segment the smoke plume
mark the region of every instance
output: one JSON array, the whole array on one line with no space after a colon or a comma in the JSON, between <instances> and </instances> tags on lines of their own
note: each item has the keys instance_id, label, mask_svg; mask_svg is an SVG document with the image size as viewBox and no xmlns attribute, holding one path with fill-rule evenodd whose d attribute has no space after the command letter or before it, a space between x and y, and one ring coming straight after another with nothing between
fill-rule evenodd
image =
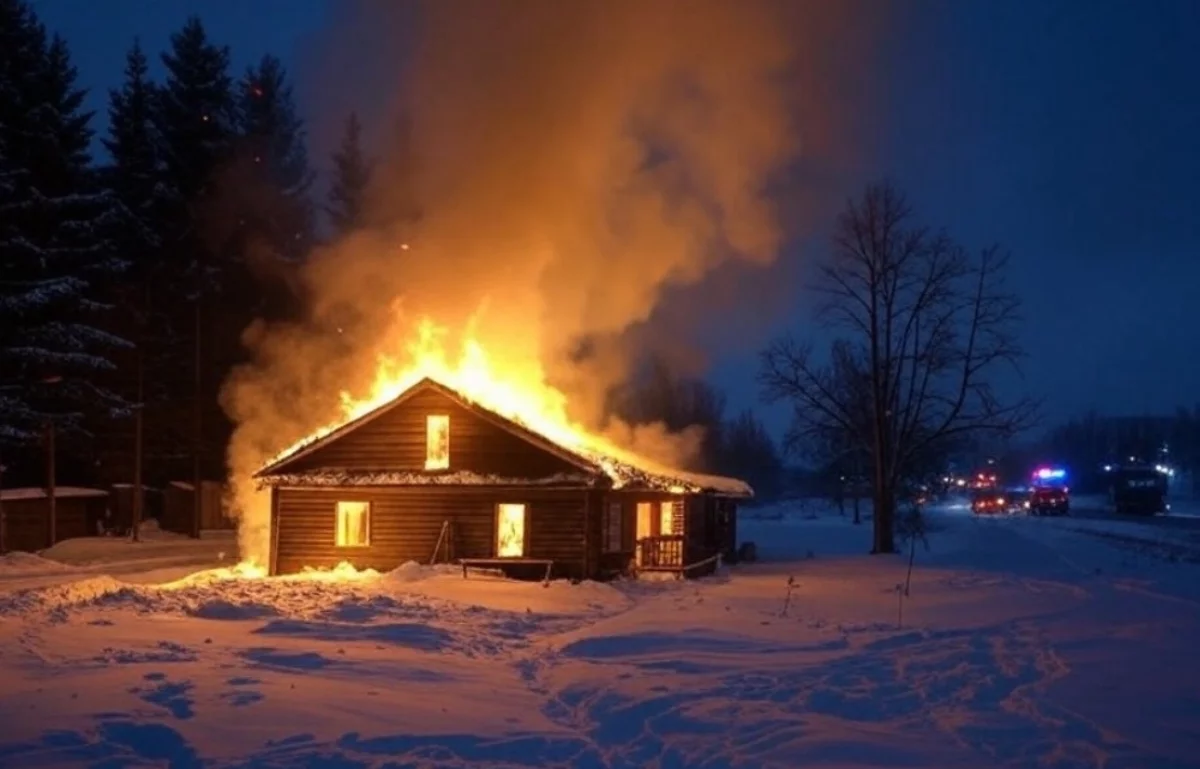
<instances>
[{"instance_id":1,"label":"smoke plume","mask_svg":"<svg viewBox=\"0 0 1200 769\"><path fill-rule=\"evenodd\" d=\"M549 377L567 397L574 418L593 426L604 425L604 394L627 374L630 332L650 320L665 291L696 284L730 261L763 267L776 258L783 236L767 188L799 150L788 76L794 52L773 4L746 0L511 0L433 0L377 22L413 21L404 38L413 40L396 104L409 120L405 147L393 147L371 195L371 226L313 254L303 271L312 310L304 322L280 327L254 326L245 335L256 359L227 382L224 404L238 425L230 451L230 468L242 521L243 556L260 559L265 552L266 509L248 476L274 453L311 430L338 418L339 393L369 386L379 353L401 355L416 318L427 315L455 332L469 327L501 374L541 387ZM688 443L649 429L609 424L604 428L627 447L669 462L682 459ZM415 205L421 216L414 223L406 216Z\"/></svg>"}]
</instances>

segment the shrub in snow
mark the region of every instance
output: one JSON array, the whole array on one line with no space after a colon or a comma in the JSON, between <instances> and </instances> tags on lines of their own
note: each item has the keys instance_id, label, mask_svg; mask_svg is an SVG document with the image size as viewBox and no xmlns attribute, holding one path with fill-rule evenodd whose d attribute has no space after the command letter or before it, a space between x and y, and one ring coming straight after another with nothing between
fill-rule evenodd
<instances>
[{"instance_id":1,"label":"shrub in snow","mask_svg":"<svg viewBox=\"0 0 1200 769\"><path fill-rule=\"evenodd\" d=\"M910 592L911 575L915 559L915 548L918 540L924 545L925 549L929 549L927 535L929 531L927 521L920 506L912 503L901 515L897 516L895 526L896 538L902 546L907 545L909 549L909 562L905 582L897 587L903 591L903 596L908 596Z\"/></svg>"},{"instance_id":2,"label":"shrub in snow","mask_svg":"<svg viewBox=\"0 0 1200 769\"><path fill-rule=\"evenodd\" d=\"M793 591L796 586L796 582L793 576L789 576L786 585L786 591L783 606L780 617L786 617L789 609Z\"/></svg>"}]
</instances>

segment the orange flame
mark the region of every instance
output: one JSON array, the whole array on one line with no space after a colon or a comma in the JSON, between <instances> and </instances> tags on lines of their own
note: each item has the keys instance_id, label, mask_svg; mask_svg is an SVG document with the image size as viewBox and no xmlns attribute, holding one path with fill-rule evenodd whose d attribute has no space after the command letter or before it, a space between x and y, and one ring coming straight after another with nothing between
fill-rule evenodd
<instances>
[{"instance_id":1,"label":"orange flame","mask_svg":"<svg viewBox=\"0 0 1200 769\"><path fill-rule=\"evenodd\" d=\"M453 390L466 399L526 427L554 443L604 465L604 458L612 458L650 470L655 468L653 463L622 450L609 441L582 428L568 417L566 395L545 383L545 375L539 365L510 366L503 376L495 370L483 346L473 333L478 313L467 322L455 355L450 344L450 330L426 316L417 322L415 335L404 343L405 355L379 354L369 389L361 396L345 390L340 393L342 418L316 430L279 453L265 464L270 465L283 459L347 423L363 416L396 398L426 377Z\"/></svg>"}]
</instances>

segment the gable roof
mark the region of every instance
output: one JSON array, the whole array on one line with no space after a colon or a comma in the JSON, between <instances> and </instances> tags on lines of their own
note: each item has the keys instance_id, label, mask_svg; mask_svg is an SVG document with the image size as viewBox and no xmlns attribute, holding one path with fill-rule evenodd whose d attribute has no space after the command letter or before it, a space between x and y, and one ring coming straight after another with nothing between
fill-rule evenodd
<instances>
[{"instance_id":1,"label":"gable roof","mask_svg":"<svg viewBox=\"0 0 1200 769\"><path fill-rule=\"evenodd\" d=\"M300 475L287 472L296 460L311 454L402 405L416 394L430 390L436 391L480 418L561 459L578 470L570 479L601 482L614 488L642 489L683 493L710 493L734 497L753 497L753 492L749 485L737 479L694 473L659 467L645 460L617 457L589 450L568 448L519 422L477 404L453 389L427 376L391 400L363 415L299 445L271 462L253 475L263 483L300 480ZM404 484L436 482L441 485L453 484L462 473L353 473L335 470L327 480L338 485L365 484ZM513 479L487 478L466 473L475 484L506 485L519 482ZM319 473L303 473L309 481L323 482Z\"/></svg>"}]
</instances>

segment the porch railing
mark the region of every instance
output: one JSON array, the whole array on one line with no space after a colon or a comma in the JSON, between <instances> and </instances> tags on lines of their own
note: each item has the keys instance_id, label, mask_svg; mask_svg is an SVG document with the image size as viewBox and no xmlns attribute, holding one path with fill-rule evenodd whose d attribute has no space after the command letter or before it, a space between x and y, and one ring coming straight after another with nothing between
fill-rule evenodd
<instances>
[{"instance_id":1,"label":"porch railing","mask_svg":"<svg viewBox=\"0 0 1200 769\"><path fill-rule=\"evenodd\" d=\"M684 564L684 537L680 535L662 535L642 538L638 542L639 553L638 564L641 568L651 569L658 568L682 568Z\"/></svg>"}]
</instances>

